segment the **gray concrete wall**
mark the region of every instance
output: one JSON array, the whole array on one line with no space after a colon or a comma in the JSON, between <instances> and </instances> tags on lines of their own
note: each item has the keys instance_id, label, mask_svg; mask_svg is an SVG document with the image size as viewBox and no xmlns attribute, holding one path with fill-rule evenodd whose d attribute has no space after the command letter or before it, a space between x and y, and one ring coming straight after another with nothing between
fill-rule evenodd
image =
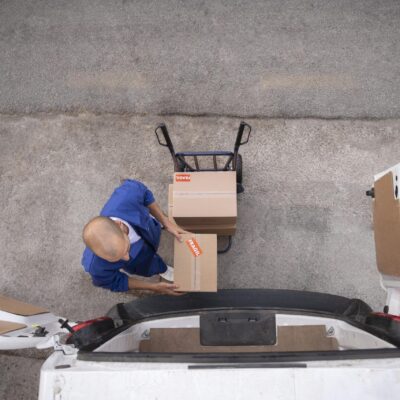
<instances>
[{"instance_id":1,"label":"gray concrete wall","mask_svg":"<svg viewBox=\"0 0 400 400\"><path fill-rule=\"evenodd\" d=\"M80 111L161 114L202 114L279 117L302 117L389 118L400 117L400 40L400 3L396 0L356 0L352 1L306 0L299 2L287 0L259 1L152 1L62 0L40 1L12 0L0 2L0 112L7 113L50 111Z\"/></svg>"}]
</instances>

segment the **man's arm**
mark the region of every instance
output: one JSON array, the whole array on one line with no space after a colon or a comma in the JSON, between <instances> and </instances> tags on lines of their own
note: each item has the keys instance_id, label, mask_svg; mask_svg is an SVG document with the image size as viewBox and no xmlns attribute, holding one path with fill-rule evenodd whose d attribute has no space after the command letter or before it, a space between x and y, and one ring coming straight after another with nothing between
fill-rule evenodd
<instances>
[{"instance_id":1,"label":"man's arm","mask_svg":"<svg viewBox=\"0 0 400 400\"><path fill-rule=\"evenodd\" d=\"M129 197L133 200L138 197L138 192L140 192L140 196L144 205L148 207L150 212L165 228L169 232L173 235L180 241L182 241L180 234L184 233L188 233L177 225L169 220L167 216L163 213L161 209L155 201L153 193L142 183L138 181L129 180L124 183L127 189L132 189L132 196Z\"/></svg>"},{"instance_id":2,"label":"man's arm","mask_svg":"<svg viewBox=\"0 0 400 400\"><path fill-rule=\"evenodd\" d=\"M153 283L155 282L148 282L136 279L129 277L128 280L128 288L131 290L139 289L140 290L150 290L161 294L165 294L178 296L184 294L174 291L180 287L177 285L161 282Z\"/></svg>"},{"instance_id":3,"label":"man's arm","mask_svg":"<svg viewBox=\"0 0 400 400\"><path fill-rule=\"evenodd\" d=\"M161 282L148 282L130 277L126 274L118 270L111 271L103 268L99 265L94 276L91 272L93 285L111 290L113 292L125 292L129 290L139 289L140 290L150 290L160 294L176 295L175 296L183 294L176 291L179 287L177 285ZM99 259L101 263L105 263L107 261Z\"/></svg>"},{"instance_id":4,"label":"man's arm","mask_svg":"<svg viewBox=\"0 0 400 400\"><path fill-rule=\"evenodd\" d=\"M183 229L176 224L170 221L166 215L164 214L159 206L156 202L154 202L150 204L149 203L148 207L151 214L164 226L166 230L176 237L179 241L182 241L181 234L185 233L189 233Z\"/></svg>"}]
</instances>

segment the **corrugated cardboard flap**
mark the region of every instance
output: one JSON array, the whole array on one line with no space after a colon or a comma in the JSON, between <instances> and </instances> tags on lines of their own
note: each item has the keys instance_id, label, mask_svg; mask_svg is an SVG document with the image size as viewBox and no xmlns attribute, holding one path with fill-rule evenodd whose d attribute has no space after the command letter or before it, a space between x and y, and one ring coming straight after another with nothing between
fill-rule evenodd
<instances>
[{"instance_id":1,"label":"corrugated cardboard flap","mask_svg":"<svg viewBox=\"0 0 400 400\"><path fill-rule=\"evenodd\" d=\"M389 172L376 181L374 185L375 198L373 202L373 208L374 230L377 264L378 269L382 274L392 276L400 276L400 202L395 197L393 185L393 173Z\"/></svg>"}]
</instances>

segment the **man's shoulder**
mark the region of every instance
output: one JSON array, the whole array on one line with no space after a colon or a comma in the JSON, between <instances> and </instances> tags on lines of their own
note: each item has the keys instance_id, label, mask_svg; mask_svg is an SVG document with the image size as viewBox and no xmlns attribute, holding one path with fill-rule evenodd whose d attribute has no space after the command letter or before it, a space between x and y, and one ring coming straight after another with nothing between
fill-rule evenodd
<instances>
[{"instance_id":1,"label":"man's shoulder","mask_svg":"<svg viewBox=\"0 0 400 400\"><path fill-rule=\"evenodd\" d=\"M86 247L83 253L81 262L86 272L90 272L95 256L95 254L87 247Z\"/></svg>"},{"instance_id":2,"label":"man's shoulder","mask_svg":"<svg viewBox=\"0 0 400 400\"><path fill-rule=\"evenodd\" d=\"M147 188L142 182L135 180L129 179L125 179L114 191L111 197L115 196L113 195L125 197L126 196L132 197L133 196L143 196L143 195L147 189Z\"/></svg>"},{"instance_id":3,"label":"man's shoulder","mask_svg":"<svg viewBox=\"0 0 400 400\"><path fill-rule=\"evenodd\" d=\"M82 258L82 266L84 267L85 271L91 274L98 274L105 270L110 269L119 269L118 263L111 263L99 257L95 254L87 247L86 247L83 253Z\"/></svg>"},{"instance_id":4,"label":"man's shoulder","mask_svg":"<svg viewBox=\"0 0 400 400\"><path fill-rule=\"evenodd\" d=\"M137 203L139 203L141 198L142 198L146 188L141 182L133 180L125 180L121 185L116 188L104 206L103 211L106 212L110 209L121 207L126 207L133 206Z\"/></svg>"},{"instance_id":5,"label":"man's shoulder","mask_svg":"<svg viewBox=\"0 0 400 400\"><path fill-rule=\"evenodd\" d=\"M142 226L141 214L148 212L144 206L143 201L147 188L143 183L133 180L125 180L120 186L116 188L104 206L100 213L101 216L112 217L118 217L125 220L134 225Z\"/></svg>"}]
</instances>

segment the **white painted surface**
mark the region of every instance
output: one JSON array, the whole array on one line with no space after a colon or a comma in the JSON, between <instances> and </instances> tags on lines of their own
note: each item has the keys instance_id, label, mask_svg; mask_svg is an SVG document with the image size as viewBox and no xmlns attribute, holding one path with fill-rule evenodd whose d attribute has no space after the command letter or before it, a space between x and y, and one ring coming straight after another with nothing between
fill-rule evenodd
<instances>
[{"instance_id":1,"label":"white painted surface","mask_svg":"<svg viewBox=\"0 0 400 400\"><path fill-rule=\"evenodd\" d=\"M384 360L340 361L330 362L322 361L309 363L307 368L269 368L189 370L185 364L119 363L89 362L73 361L73 356L68 360L62 356L53 354L42 367L39 400L70 399L100 400L105 399L110 400L151 399L164 400L191 399L189 400L222 399L236 400L243 399L259 400L263 399L302 400L335 400L339 399L360 400L394 399L400 391L400 361L391 359ZM71 362L71 368L54 370L54 365L65 364Z\"/></svg>"},{"instance_id":2,"label":"white painted surface","mask_svg":"<svg viewBox=\"0 0 400 400\"><path fill-rule=\"evenodd\" d=\"M393 176L393 185L394 189L396 185L396 176L400 177L400 163L389 168L382 172L375 175L374 176L374 181L376 181L378 180L387 174L387 173L392 172Z\"/></svg>"},{"instance_id":3,"label":"white painted surface","mask_svg":"<svg viewBox=\"0 0 400 400\"><path fill-rule=\"evenodd\" d=\"M4 311L0 311L0 320L19 323L26 325L26 328L21 329L6 333L7 334L0 335L0 350L6 350L30 348L36 347L45 348L44 344L49 343L48 347L52 347L51 338L58 333L67 333L67 330L61 328L58 319L60 318L51 313L46 313L29 316L23 316L10 313ZM44 337L33 337L35 331L38 326L44 327L49 333Z\"/></svg>"}]
</instances>

